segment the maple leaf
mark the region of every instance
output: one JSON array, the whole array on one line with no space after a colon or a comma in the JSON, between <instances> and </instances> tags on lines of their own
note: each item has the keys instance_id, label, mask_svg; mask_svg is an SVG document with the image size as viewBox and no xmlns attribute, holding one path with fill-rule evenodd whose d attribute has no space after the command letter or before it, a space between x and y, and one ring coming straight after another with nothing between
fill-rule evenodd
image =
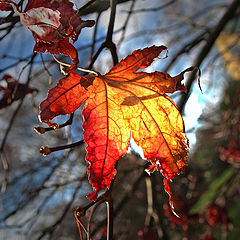
<instances>
[{"instance_id":1,"label":"maple leaf","mask_svg":"<svg viewBox=\"0 0 240 240\"><path fill-rule=\"evenodd\" d=\"M4 87L3 84L0 85L0 92L3 91L2 97L0 100L0 109L2 109L10 105L15 101L20 100L18 99L23 99L26 95L30 93L36 92L38 91L37 89L28 87L28 85L20 83L14 79L11 75L7 74L6 74L0 79L1 83L3 81L7 82L6 83Z\"/></svg>"},{"instance_id":2,"label":"maple leaf","mask_svg":"<svg viewBox=\"0 0 240 240\"><path fill-rule=\"evenodd\" d=\"M84 77L72 72L67 76L59 81L56 87L50 90L46 99L40 105L40 111L39 115L40 121L44 122L51 126L50 120L58 115L72 113L86 101L82 113L84 118L83 129L83 135L84 139L87 144L87 155L89 179L95 191L88 195L89 199L96 200L98 191L102 189L109 188L112 180L116 173L114 166L117 160L126 153L129 145L131 135L135 142L142 147L145 158L152 163L151 172L156 169L160 171L164 177L165 189L171 198L169 182L171 180L183 170L187 163L188 144L187 139L184 133L184 126L182 118L175 104L166 93L171 93L178 90L185 91L185 87L181 84L184 72L194 70L194 68L187 69L175 77L171 77L168 73L160 72L149 73L136 71L148 67L153 61L163 51L168 49L164 46L152 46L152 47L134 51L131 55L127 57L110 70L106 75L88 75Z\"/></svg>"},{"instance_id":3,"label":"maple leaf","mask_svg":"<svg viewBox=\"0 0 240 240\"><path fill-rule=\"evenodd\" d=\"M77 51L73 45L69 41L70 38L73 44L77 39L80 32L82 28L87 27L92 27L96 23L92 20L83 21L78 14L77 11L73 10L73 4L67 0L55 0L51 1L41 0L35 1L29 0L24 12L20 12L17 5L14 2L6 0L0 0L0 10L8 11L13 10L20 16L20 20L22 24L26 26L32 33L35 41L34 52L41 52L45 53L48 52L52 54L60 54L69 55L73 61L73 65L66 70L71 71L76 69L79 61Z\"/></svg>"}]
</instances>

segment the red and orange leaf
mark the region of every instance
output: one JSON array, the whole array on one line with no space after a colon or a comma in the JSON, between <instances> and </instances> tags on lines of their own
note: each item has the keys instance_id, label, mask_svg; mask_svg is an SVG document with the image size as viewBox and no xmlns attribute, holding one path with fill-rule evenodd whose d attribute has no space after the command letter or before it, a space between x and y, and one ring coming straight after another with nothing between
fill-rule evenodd
<instances>
[{"instance_id":1,"label":"red and orange leaf","mask_svg":"<svg viewBox=\"0 0 240 240\"><path fill-rule=\"evenodd\" d=\"M83 101L79 101L73 97L74 107L68 106L69 100L65 100L65 96L70 96L72 91L77 92L77 87L71 88L72 85L79 84L79 98L83 95L86 102L83 111L84 122L83 127L84 130L83 135L84 139L87 144L87 160L89 164L89 179L95 190L95 192L89 195L89 198L95 200L99 190L110 187L111 182L116 172L114 167L117 160L126 153L130 140L130 135L134 139L136 143L142 147L145 158L152 163L151 170L156 169L160 171L164 177L165 189L171 198L170 191L169 181L182 171L187 164L188 143L184 131L184 126L182 118L175 104L165 93L171 93L178 90L185 91L185 87L181 83L185 72L195 70L194 68L187 69L175 77L171 77L168 73L154 72L155 73L135 72L140 69L149 66L153 61L162 51L168 49L163 46L154 46L141 50L134 51L134 53L123 60L113 68L105 76L98 74L98 76L89 75L87 78L88 83L74 80L73 76L67 80L61 80L56 87L50 90L48 98L40 105L40 117L41 121L47 122L54 117L60 114L66 114L74 111L81 105ZM61 88L61 94L62 101L52 101L52 99L57 99L59 94L59 88Z\"/></svg>"},{"instance_id":2,"label":"red and orange leaf","mask_svg":"<svg viewBox=\"0 0 240 240\"><path fill-rule=\"evenodd\" d=\"M127 92L120 93L119 89L109 86L105 80L105 79L100 76L95 78L93 85L88 88L89 95L83 110L84 123L83 126L84 131L83 134L84 139L88 146L86 147L87 151L87 155L86 159L89 163L89 167L88 169L90 182L96 191L88 196L91 199L96 200L98 190L110 187L111 182L116 172L114 167L117 160L127 152L130 140L130 135L129 122L124 118L121 103L128 94Z\"/></svg>"},{"instance_id":3,"label":"red and orange leaf","mask_svg":"<svg viewBox=\"0 0 240 240\"><path fill-rule=\"evenodd\" d=\"M59 115L63 115L68 114L73 112L82 105L87 98L87 91L84 87L88 80L87 78L83 77L78 74L74 72L70 72L70 74L59 81L56 87L50 90L49 90L48 94L47 99L43 101L40 105L40 111L39 115L40 117L40 121L51 125L50 120Z\"/></svg>"},{"instance_id":4,"label":"red and orange leaf","mask_svg":"<svg viewBox=\"0 0 240 240\"><path fill-rule=\"evenodd\" d=\"M68 71L75 70L79 61L77 51L73 45L69 41L70 38L74 42L76 41L80 32L82 28L86 27L90 27L94 25L94 21L90 20L85 21L81 20L81 19L77 13L77 11L73 10L73 4L67 0L59 0L49 1L43 0L33 1L29 1L26 7L25 12L20 12L17 5L11 1L6 1L0 0L0 10L8 11L13 9L20 17L20 22L24 25L32 32L35 42L34 51L44 53L48 52L52 54L61 54L68 55L72 58L73 64L72 66L68 68Z\"/></svg>"},{"instance_id":5,"label":"red and orange leaf","mask_svg":"<svg viewBox=\"0 0 240 240\"><path fill-rule=\"evenodd\" d=\"M165 46L153 46L150 48L146 48L142 50L135 50L132 54L128 56L115 66L106 74L106 77L113 79L117 79L120 78L120 81L128 81L132 78L136 77L135 72L140 69L143 69L149 66L150 66L154 59L155 58L159 56L162 51L168 51L167 47Z\"/></svg>"}]
</instances>

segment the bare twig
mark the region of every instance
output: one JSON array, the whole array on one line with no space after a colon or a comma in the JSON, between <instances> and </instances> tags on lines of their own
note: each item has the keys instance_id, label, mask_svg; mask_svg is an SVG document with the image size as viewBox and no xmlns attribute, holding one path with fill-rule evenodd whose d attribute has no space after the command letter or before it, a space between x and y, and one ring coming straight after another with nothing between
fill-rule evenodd
<instances>
[{"instance_id":1,"label":"bare twig","mask_svg":"<svg viewBox=\"0 0 240 240\"><path fill-rule=\"evenodd\" d=\"M0 148L0 152L1 154L4 150L4 147L6 143L8 136L11 130L17 115L21 108L24 100L25 98L25 96L24 96L19 103L12 116L10 120L7 128L3 138L2 141ZM1 156L2 163L4 167L5 172L4 176L5 175L3 182L4 188L1 189L6 189L7 181L7 174L9 167L8 168L8 163L6 157L5 160ZM32 71L33 62L35 57L36 57L36 54L33 54L31 59L30 62L31 63L30 66L28 74L28 77L26 82L26 86L30 83Z\"/></svg>"},{"instance_id":2,"label":"bare twig","mask_svg":"<svg viewBox=\"0 0 240 240\"><path fill-rule=\"evenodd\" d=\"M0 73L4 72L9 69L13 67L22 62L28 61L29 58L31 58L32 54L24 58L18 58L18 61L5 67L1 69L0 68Z\"/></svg>"},{"instance_id":3,"label":"bare twig","mask_svg":"<svg viewBox=\"0 0 240 240\"><path fill-rule=\"evenodd\" d=\"M88 2L80 8L79 7L78 11L80 15L81 13L84 9L86 9L93 4L96 0L91 0Z\"/></svg>"},{"instance_id":4,"label":"bare twig","mask_svg":"<svg viewBox=\"0 0 240 240\"><path fill-rule=\"evenodd\" d=\"M153 203L152 192L152 188L151 181L147 175L145 178L145 179L147 194L147 212L145 220L145 226L148 227L150 226L150 222L153 214Z\"/></svg>"},{"instance_id":5,"label":"bare twig","mask_svg":"<svg viewBox=\"0 0 240 240\"><path fill-rule=\"evenodd\" d=\"M7 30L5 34L0 37L0 41L4 39L14 28L17 23L18 23L20 18L18 17L11 17L11 24L7 27L6 31Z\"/></svg>"},{"instance_id":6,"label":"bare twig","mask_svg":"<svg viewBox=\"0 0 240 240\"><path fill-rule=\"evenodd\" d=\"M41 59L44 70L46 71L49 77L49 85L53 84L52 83L52 75L46 66L43 58L42 54L40 54Z\"/></svg>"},{"instance_id":7,"label":"bare twig","mask_svg":"<svg viewBox=\"0 0 240 240\"><path fill-rule=\"evenodd\" d=\"M121 210L125 205L134 193L138 188L139 185L145 176L146 173L143 171L142 170L139 176L138 176L131 186L131 188L126 191L119 202L115 208L113 213L113 217L116 217ZM92 232L93 237L97 231L105 224L107 219L105 219L99 223Z\"/></svg>"},{"instance_id":8,"label":"bare twig","mask_svg":"<svg viewBox=\"0 0 240 240\"><path fill-rule=\"evenodd\" d=\"M52 176L54 172L54 171L62 165L64 161L60 161L62 160L58 161L56 165L53 166L51 170L46 176L42 184L42 185L35 189L34 194L31 195L28 200L30 202L36 197L37 197L40 192L43 188L43 186ZM15 208L11 209L11 211L5 216L4 217L2 220L5 221L10 217L12 216L18 211L24 208L26 203L20 205ZM64 158L65 157L61 158L64 159Z\"/></svg>"},{"instance_id":9,"label":"bare twig","mask_svg":"<svg viewBox=\"0 0 240 240\"><path fill-rule=\"evenodd\" d=\"M98 76L98 73L94 71L88 69L84 69L79 67L77 67L77 70L83 71L84 72L93 74L97 76ZM60 66L65 66L69 67L72 65L65 63L64 63L59 60L53 55L53 59L54 58L56 62L60 64ZM61 68L61 72L65 73L63 74L66 75L68 74L64 71L65 70Z\"/></svg>"},{"instance_id":10,"label":"bare twig","mask_svg":"<svg viewBox=\"0 0 240 240\"><path fill-rule=\"evenodd\" d=\"M43 238L46 234L49 234L51 239L51 237L56 229L56 228L63 220L70 209L75 199L80 188L82 184L82 182L80 179L79 183L75 189L70 201L68 203L65 207L61 215L56 222L46 229L42 233L37 239L39 240Z\"/></svg>"},{"instance_id":11,"label":"bare twig","mask_svg":"<svg viewBox=\"0 0 240 240\"><path fill-rule=\"evenodd\" d=\"M115 18L116 14L116 10L117 0L111 0L111 11L110 18L109 22L108 29L105 41L103 42L96 53L93 57L91 62L89 65L88 69L91 69L96 60L104 48L108 48L110 50L112 57L113 63L115 66L118 62L118 57L116 49L116 45L113 43L112 39L114 27Z\"/></svg>"},{"instance_id":12,"label":"bare twig","mask_svg":"<svg viewBox=\"0 0 240 240\"><path fill-rule=\"evenodd\" d=\"M152 8L145 8L139 9L132 11L133 12L131 13L135 13L150 12L154 12L159 11L171 5L176 2L176 0L172 0L158 7ZM132 10L128 11L126 12L131 12L131 11Z\"/></svg>"},{"instance_id":13,"label":"bare twig","mask_svg":"<svg viewBox=\"0 0 240 240\"><path fill-rule=\"evenodd\" d=\"M163 199L162 197L160 201L158 201L157 197L163 195L157 191L156 190L161 176L154 174L151 178L152 195L153 207L154 213L153 217L159 240L160 239L169 240L169 237L166 230L166 227L163 220Z\"/></svg>"},{"instance_id":14,"label":"bare twig","mask_svg":"<svg viewBox=\"0 0 240 240\"><path fill-rule=\"evenodd\" d=\"M205 40L207 32L200 34L192 40L181 47L175 54L172 58L169 64L165 67L164 71L167 72L168 72L171 67L179 58L182 55L190 52L192 49L203 41Z\"/></svg>"},{"instance_id":15,"label":"bare twig","mask_svg":"<svg viewBox=\"0 0 240 240\"><path fill-rule=\"evenodd\" d=\"M49 155L50 153L58 151L67 149L75 147L83 144L84 142L84 140L80 140L80 141L70 144L56 147L48 148L50 147L42 146L40 149L40 153L44 156Z\"/></svg>"},{"instance_id":16,"label":"bare twig","mask_svg":"<svg viewBox=\"0 0 240 240\"><path fill-rule=\"evenodd\" d=\"M122 34L120 38L120 40L119 40L117 45L120 46L120 45L123 41L124 40L127 27L128 24L133 11L136 0L132 0L132 1L129 12L128 13L127 17L124 24L123 25L122 30Z\"/></svg>"},{"instance_id":17,"label":"bare twig","mask_svg":"<svg viewBox=\"0 0 240 240\"><path fill-rule=\"evenodd\" d=\"M91 50L90 55L90 60L92 60L95 49L96 40L96 36L98 28L100 16L101 16L101 12L99 12L98 14L97 12L97 17L95 23L94 32L92 40Z\"/></svg>"},{"instance_id":18,"label":"bare twig","mask_svg":"<svg viewBox=\"0 0 240 240\"><path fill-rule=\"evenodd\" d=\"M113 43L112 39L114 27L115 18L116 16L116 12L117 0L111 0L110 3L111 9L111 13L108 28L107 34L105 42L105 46L110 50L112 57L114 66L115 65L118 63L118 58L116 49L116 45Z\"/></svg>"},{"instance_id":19,"label":"bare twig","mask_svg":"<svg viewBox=\"0 0 240 240\"><path fill-rule=\"evenodd\" d=\"M114 220L113 222L114 217L113 200L110 196L110 198L107 202L106 200L107 212L107 220L108 218L107 227L107 240L113 240L113 226Z\"/></svg>"},{"instance_id":20,"label":"bare twig","mask_svg":"<svg viewBox=\"0 0 240 240\"><path fill-rule=\"evenodd\" d=\"M105 199L104 198L102 199L101 200L96 202L96 204L94 204L93 208L90 215L88 222L87 233L88 231L87 240L91 240L91 227L92 219L94 215L95 212L100 205L104 202L105 202Z\"/></svg>"},{"instance_id":21,"label":"bare twig","mask_svg":"<svg viewBox=\"0 0 240 240\"><path fill-rule=\"evenodd\" d=\"M198 56L196 57L196 61L194 65L199 68L206 57L212 48L215 42L219 35L226 25L234 16L240 4L239 0L234 0L230 5L223 16L218 23L211 34L210 34L206 40L206 42ZM192 86L195 78L196 73L194 72L192 73L191 73L189 78L186 84L187 91L187 95L182 95L178 103L179 109L179 111L183 114L185 105L190 95Z\"/></svg>"},{"instance_id":22,"label":"bare twig","mask_svg":"<svg viewBox=\"0 0 240 240\"><path fill-rule=\"evenodd\" d=\"M45 128L40 126L34 128L35 131L39 134L44 134L46 132L60 129L61 128L65 127L72 124L73 119L74 115L74 113L71 113L69 119L64 123L57 126L56 128L50 127Z\"/></svg>"},{"instance_id":23,"label":"bare twig","mask_svg":"<svg viewBox=\"0 0 240 240\"><path fill-rule=\"evenodd\" d=\"M103 0L99 1L94 1L94 3L89 6L88 7L83 9L80 11L79 12L80 16L87 15L91 13L102 12L107 10L108 8L109 10L110 5L110 1L108 0ZM117 3L118 4L124 3L132 0L118 0Z\"/></svg>"}]
</instances>

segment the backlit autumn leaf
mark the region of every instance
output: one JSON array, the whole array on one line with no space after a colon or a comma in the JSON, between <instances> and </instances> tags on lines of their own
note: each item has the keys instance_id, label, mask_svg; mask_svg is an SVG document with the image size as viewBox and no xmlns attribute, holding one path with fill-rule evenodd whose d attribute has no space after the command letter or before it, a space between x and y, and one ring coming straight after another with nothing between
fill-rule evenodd
<instances>
[{"instance_id":1,"label":"backlit autumn leaf","mask_svg":"<svg viewBox=\"0 0 240 240\"><path fill-rule=\"evenodd\" d=\"M78 11L73 10L73 4L67 0L55 0L51 1L43 0L29 0L24 12L20 12L19 8L14 2L6 0L0 0L0 10L8 11L12 10L20 16L20 20L22 24L28 28L32 33L35 41L34 52L41 52L45 53L48 52L52 54L60 54L69 55L73 61L73 65L67 71L75 70L78 63L79 63L77 50L75 48L69 41L69 38L74 43L77 39L80 32L82 28L86 27L90 27L94 25L94 21L92 20L82 21L77 12Z\"/></svg>"},{"instance_id":2,"label":"backlit autumn leaf","mask_svg":"<svg viewBox=\"0 0 240 240\"><path fill-rule=\"evenodd\" d=\"M159 54L168 48L162 46L152 46L152 47L134 51L131 55L127 57L114 67L105 75L98 74L97 76L91 75L83 77L73 72L58 82L57 86L49 91L47 99L40 104L40 120L52 126L49 121L58 115L72 113L86 101L82 112L84 119L83 128L84 130L83 135L84 139L87 144L87 155L89 179L95 191L87 196L91 199L96 200L98 191L102 189L109 188L112 180L116 173L114 166L117 160L126 153L129 145L131 135L135 142L142 147L145 158L152 163L151 172L156 169L160 171L164 177L165 189L171 197L170 190L169 181L181 172L187 163L188 144L184 131L184 126L182 118L175 104L166 93L172 93L178 90L185 91L185 87L181 84L184 72L194 70L194 68L187 69L175 77L163 72L154 72L152 73L140 72L138 70L148 67Z\"/></svg>"}]
</instances>

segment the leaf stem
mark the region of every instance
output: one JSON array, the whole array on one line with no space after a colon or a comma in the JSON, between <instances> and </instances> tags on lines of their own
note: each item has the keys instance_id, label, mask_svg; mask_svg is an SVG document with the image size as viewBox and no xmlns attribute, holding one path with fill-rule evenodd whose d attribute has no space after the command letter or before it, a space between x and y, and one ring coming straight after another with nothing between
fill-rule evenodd
<instances>
[{"instance_id":1,"label":"leaf stem","mask_svg":"<svg viewBox=\"0 0 240 240\"><path fill-rule=\"evenodd\" d=\"M106 200L104 198L100 200L101 201L96 202L91 212L88 223L88 227L87 229L88 233L87 240L91 240L91 224L93 216L98 207Z\"/></svg>"},{"instance_id":2,"label":"leaf stem","mask_svg":"<svg viewBox=\"0 0 240 240\"><path fill-rule=\"evenodd\" d=\"M113 201L111 197L110 198L107 202L106 200L107 212L107 240L113 240L113 224L114 220L113 222L114 217L113 213L114 213L113 205Z\"/></svg>"},{"instance_id":3,"label":"leaf stem","mask_svg":"<svg viewBox=\"0 0 240 240\"><path fill-rule=\"evenodd\" d=\"M80 239L83 240L82 230L82 228L87 236L88 234L88 232L86 228L79 217L76 215L76 210L74 214L77 222L78 230L79 228Z\"/></svg>"},{"instance_id":4,"label":"leaf stem","mask_svg":"<svg viewBox=\"0 0 240 240\"><path fill-rule=\"evenodd\" d=\"M153 203L152 190L152 186L150 178L147 176L146 175L145 179L147 194L147 212L145 220L145 227L149 227L150 225L151 219L154 211L153 210Z\"/></svg>"},{"instance_id":5,"label":"leaf stem","mask_svg":"<svg viewBox=\"0 0 240 240\"><path fill-rule=\"evenodd\" d=\"M98 73L92 70L85 69L78 67L77 66L77 70L78 70L89 73L93 74L97 76L98 76ZM53 55L54 60L58 63L61 65L59 66L65 66L69 67L72 65L62 62L55 57L55 55Z\"/></svg>"},{"instance_id":6,"label":"leaf stem","mask_svg":"<svg viewBox=\"0 0 240 240\"><path fill-rule=\"evenodd\" d=\"M71 144L60 146L50 148L46 146L42 146L40 149L40 153L44 156L48 155L53 152L63 150L70 148L72 148L80 145L84 143L84 140L82 140Z\"/></svg>"},{"instance_id":7,"label":"leaf stem","mask_svg":"<svg viewBox=\"0 0 240 240\"><path fill-rule=\"evenodd\" d=\"M56 128L50 127L45 128L40 126L34 128L35 131L39 134L44 134L46 132L59 129L72 124L74 113L71 113L69 119L64 123L60 125Z\"/></svg>"}]
</instances>

